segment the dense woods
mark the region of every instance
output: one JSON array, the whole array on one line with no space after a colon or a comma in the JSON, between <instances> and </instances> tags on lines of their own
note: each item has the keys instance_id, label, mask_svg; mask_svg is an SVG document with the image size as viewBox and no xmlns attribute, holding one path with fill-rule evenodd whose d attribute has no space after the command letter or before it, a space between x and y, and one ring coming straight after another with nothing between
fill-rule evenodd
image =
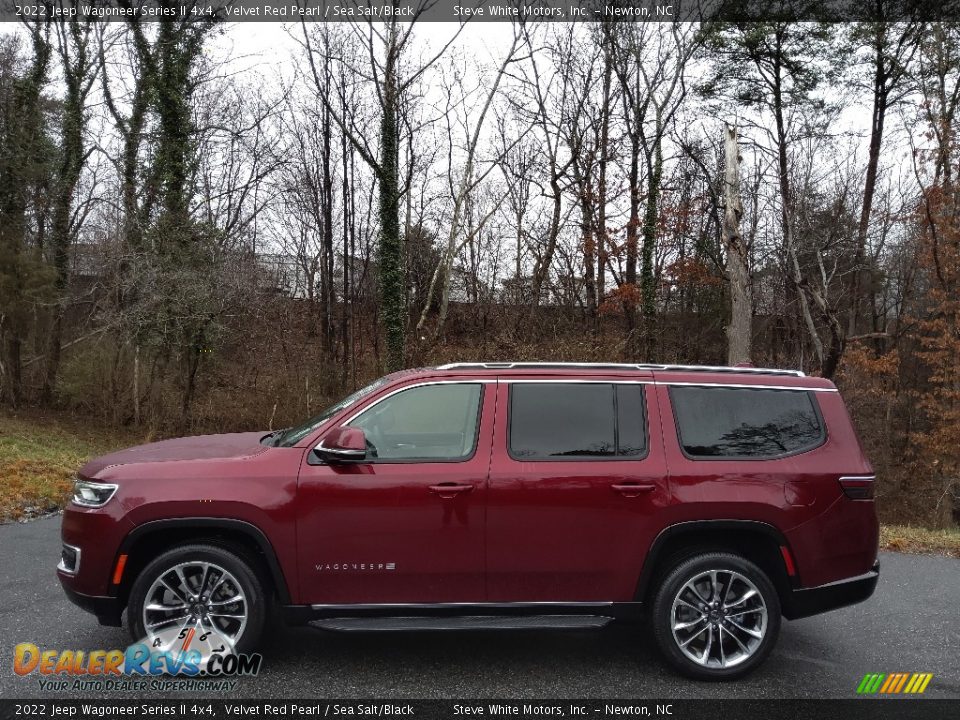
<instances>
[{"instance_id":1,"label":"dense woods","mask_svg":"<svg viewBox=\"0 0 960 720\"><path fill-rule=\"evenodd\" d=\"M251 63L241 46L257 24L226 25L210 17L163 23L30 23L7 27L0 42L0 395L8 407L43 406L84 414L105 423L176 432L284 426L385 371L455 359L731 363L791 367L832 378L841 386L878 473L882 515L941 526L956 522L960 501L960 116L960 26L948 23L883 21L886 2L879 1L876 23L639 23L454 25L415 23L269 25L277 42L269 57Z\"/></svg>"}]
</instances>

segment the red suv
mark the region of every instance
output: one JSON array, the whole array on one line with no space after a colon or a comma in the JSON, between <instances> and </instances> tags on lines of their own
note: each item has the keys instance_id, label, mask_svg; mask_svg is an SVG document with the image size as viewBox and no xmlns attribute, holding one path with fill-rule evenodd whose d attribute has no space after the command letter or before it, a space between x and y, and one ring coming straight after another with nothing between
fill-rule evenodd
<instances>
[{"instance_id":1,"label":"red suv","mask_svg":"<svg viewBox=\"0 0 960 720\"><path fill-rule=\"evenodd\" d=\"M97 458L82 468L63 520L59 577L70 599L108 625L119 625L124 607L132 636L166 648L192 628L205 642L247 651L259 640L270 606L278 606L287 621L343 630L448 628L597 627L616 619L648 617L657 643L670 664L692 677L716 679L737 678L758 665L771 652L781 622L866 600L878 583L878 527L873 498L874 477L835 385L796 371L697 366L535 363L462 363L395 373L378 380L297 427L284 430L185 438L148 444Z\"/></svg>"}]
</instances>

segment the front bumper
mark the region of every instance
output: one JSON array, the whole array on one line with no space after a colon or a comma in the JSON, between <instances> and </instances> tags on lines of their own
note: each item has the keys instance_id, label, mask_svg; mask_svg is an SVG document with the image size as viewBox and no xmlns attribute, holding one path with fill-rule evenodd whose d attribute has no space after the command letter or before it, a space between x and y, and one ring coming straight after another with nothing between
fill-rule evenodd
<instances>
[{"instance_id":1,"label":"front bumper","mask_svg":"<svg viewBox=\"0 0 960 720\"><path fill-rule=\"evenodd\" d=\"M82 609L95 615L102 626L120 627L123 607L118 598L106 596L87 595L73 590L68 584L68 579L58 573L64 591L70 601Z\"/></svg>"},{"instance_id":2,"label":"front bumper","mask_svg":"<svg viewBox=\"0 0 960 720\"><path fill-rule=\"evenodd\" d=\"M870 571L862 575L811 588L794 588L784 600L782 611L784 617L791 620L807 617L864 601L874 593L879 577L879 562L877 562Z\"/></svg>"},{"instance_id":3,"label":"front bumper","mask_svg":"<svg viewBox=\"0 0 960 720\"><path fill-rule=\"evenodd\" d=\"M64 510L61 528L61 542L72 551L72 558L63 553L56 575L71 602L96 616L102 625L119 626L125 599L119 589L110 582L116 562L118 549L133 525L124 515L124 511L116 498L101 508L86 508L70 502Z\"/></svg>"}]
</instances>

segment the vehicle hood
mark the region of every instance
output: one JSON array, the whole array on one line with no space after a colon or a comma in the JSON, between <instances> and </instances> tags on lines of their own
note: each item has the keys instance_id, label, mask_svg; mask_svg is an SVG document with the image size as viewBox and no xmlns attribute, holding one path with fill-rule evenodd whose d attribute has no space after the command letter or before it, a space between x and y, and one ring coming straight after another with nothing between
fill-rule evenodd
<instances>
[{"instance_id":1,"label":"vehicle hood","mask_svg":"<svg viewBox=\"0 0 960 720\"><path fill-rule=\"evenodd\" d=\"M91 460L78 472L82 477L93 478L104 469L112 466L147 463L176 461L232 459L247 457L258 454L266 449L259 441L267 431L196 436L161 441L132 447L104 455Z\"/></svg>"}]
</instances>

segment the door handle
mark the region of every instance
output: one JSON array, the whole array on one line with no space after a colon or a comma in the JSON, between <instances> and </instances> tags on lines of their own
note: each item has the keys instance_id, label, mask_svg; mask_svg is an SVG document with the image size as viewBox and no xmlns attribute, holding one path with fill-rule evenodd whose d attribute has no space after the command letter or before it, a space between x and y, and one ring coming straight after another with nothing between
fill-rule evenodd
<instances>
[{"instance_id":1,"label":"door handle","mask_svg":"<svg viewBox=\"0 0 960 720\"><path fill-rule=\"evenodd\" d=\"M621 484L612 484L610 488L628 498L637 497L642 494L654 491L656 489L656 485L652 483L625 483Z\"/></svg>"},{"instance_id":2,"label":"door handle","mask_svg":"<svg viewBox=\"0 0 960 720\"><path fill-rule=\"evenodd\" d=\"M442 483L435 485L428 486L431 492L438 495L442 498L447 499L453 498L459 494L470 492L475 487L471 484Z\"/></svg>"}]
</instances>

